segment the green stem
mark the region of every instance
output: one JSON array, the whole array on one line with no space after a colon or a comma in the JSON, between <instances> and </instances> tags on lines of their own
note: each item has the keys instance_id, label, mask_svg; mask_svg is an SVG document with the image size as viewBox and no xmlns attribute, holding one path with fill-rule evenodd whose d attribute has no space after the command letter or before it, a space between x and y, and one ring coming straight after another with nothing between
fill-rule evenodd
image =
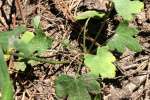
<instances>
[{"instance_id":1,"label":"green stem","mask_svg":"<svg viewBox=\"0 0 150 100\"><path fill-rule=\"evenodd\" d=\"M86 39L87 27L90 19L89 17L86 21L86 22L84 26L83 41L84 53L86 53Z\"/></svg>"},{"instance_id":2,"label":"green stem","mask_svg":"<svg viewBox=\"0 0 150 100\"><path fill-rule=\"evenodd\" d=\"M68 61L54 61L41 58L38 58L33 56L27 57L21 54L15 53L12 54L12 55L25 58L28 59L37 61L51 64L68 64L70 62Z\"/></svg>"},{"instance_id":3,"label":"green stem","mask_svg":"<svg viewBox=\"0 0 150 100\"><path fill-rule=\"evenodd\" d=\"M106 21L109 17L113 9L113 6L111 2L111 8L107 15L104 19L104 21L100 27L94 39L94 40L91 45L89 49L89 51L93 49L92 48L96 42L97 40L97 39L101 33L106 24L107 21Z\"/></svg>"}]
</instances>

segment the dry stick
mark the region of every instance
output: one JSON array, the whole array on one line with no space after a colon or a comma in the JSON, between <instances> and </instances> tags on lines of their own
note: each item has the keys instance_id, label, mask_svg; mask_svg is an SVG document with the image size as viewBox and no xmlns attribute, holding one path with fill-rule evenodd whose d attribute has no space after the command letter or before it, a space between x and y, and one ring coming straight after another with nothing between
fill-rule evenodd
<instances>
[{"instance_id":1,"label":"dry stick","mask_svg":"<svg viewBox=\"0 0 150 100\"><path fill-rule=\"evenodd\" d=\"M90 37L86 37L86 40L88 40L92 42L94 42L94 39ZM98 42L95 42L95 45L98 46L96 47L101 46Z\"/></svg>"},{"instance_id":2,"label":"dry stick","mask_svg":"<svg viewBox=\"0 0 150 100\"><path fill-rule=\"evenodd\" d=\"M145 84L145 100L148 100L150 97L149 93L150 91L150 85L149 87L150 83L150 79L149 78L150 74L147 74L147 78ZM150 71L150 59L148 59L148 71Z\"/></svg>"},{"instance_id":3,"label":"dry stick","mask_svg":"<svg viewBox=\"0 0 150 100\"><path fill-rule=\"evenodd\" d=\"M7 31L8 27L8 26L4 18L0 16L0 22L4 27Z\"/></svg>"},{"instance_id":4,"label":"dry stick","mask_svg":"<svg viewBox=\"0 0 150 100\"><path fill-rule=\"evenodd\" d=\"M2 24L3 25L5 30L9 29L8 28L8 26L3 16L2 15L3 5L3 1L0 1L0 24Z\"/></svg>"},{"instance_id":5,"label":"dry stick","mask_svg":"<svg viewBox=\"0 0 150 100\"><path fill-rule=\"evenodd\" d=\"M16 0L16 4L18 8L22 18L23 22L24 23L25 23L25 19L23 14L22 9L20 5L20 0Z\"/></svg>"},{"instance_id":6,"label":"dry stick","mask_svg":"<svg viewBox=\"0 0 150 100\"><path fill-rule=\"evenodd\" d=\"M2 17L2 12L0 12L0 25L1 23L4 27L4 30L7 30L9 26L8 26L4 17ZM3 1L0 1L0 11L4 10L3 9Z\"/></svg>"},{"instance_id":7,"label":"dry stick","mask_svg":"<svg viewBox=\"0 0 150 100\"><path fill-rule=\"evenodd\" d=\"M48 60L40 58L35 57L33 56L27 57L21 54L16 53L12 53L12 55L19 57L22 57L28 59L37 61L51 64L67 64L71 62L69 61L56 61Z\"/></svg>"},{"instance_id":8,"label":"dry stick","mask_svg":"<svg viewBox=\"0 0 150 100\"><path fill-rule=\"evenodd\" d=\"M136 72L133 72L129 74L128 74L121 72L125 75L123 76L119 76L114 78L114 79L118 79L122 78L129 77L139 72L141 71L139 70L142 70L146 67L149 60L146 60L140 64L135 71ZM145 74L138 74L138 76L143 75L147 75ZM118 66L118 68L119 68L119 67Z\"/></svg>"},{"instance_id":9,"label":"dry stick","mask_svg":"<svg viewBox=\"0 0 150 100\"><path fill-rule=\"evenodd\" d=\"M14 14L12 14L12 18L13 22L12 20L13 24L13 28L16 28L16 15Z\"/></svg>"}]
</instances>

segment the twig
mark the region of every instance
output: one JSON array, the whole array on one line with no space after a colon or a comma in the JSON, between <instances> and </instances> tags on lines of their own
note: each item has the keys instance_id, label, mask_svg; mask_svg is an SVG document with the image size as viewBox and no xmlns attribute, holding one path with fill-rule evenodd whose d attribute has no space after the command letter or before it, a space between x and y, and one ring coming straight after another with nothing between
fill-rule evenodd
<instances>
[{"instance_id":1,"label":"twig","mask_svg":"<svg viewBox=\"0 0 150 100\"><path fill-rule=\"evenodd\" d=\"M60 5L61 9L61 10L66 18L72 21L73 22L75 22L75 20L71 12L70 10L69 12L69 9L65 2L62 0L53 0L56 1L56 4Z\"/></svg>"},{"instance_id":2,"label":"twig","mask_svg":"<svg viewBox=\"0 0 150 100\"><path fill-rule=\"evenodd\" d=\"M8 27L8 26L4 18L0 16L0 22L4 27L7 31Z\"/></svg>"},{"instance_id":3,"label":"twig","mask_svg":"<svg viewBox=\"0 0 150 100\"><path fill-rule=\"evenodd\" d=\"M25 23L25 19L23 14L22 9L20 5L20 0L16 0L16 5L17 5L22 18L23 22L24 23Z\"/></svg>"}]
</instances>

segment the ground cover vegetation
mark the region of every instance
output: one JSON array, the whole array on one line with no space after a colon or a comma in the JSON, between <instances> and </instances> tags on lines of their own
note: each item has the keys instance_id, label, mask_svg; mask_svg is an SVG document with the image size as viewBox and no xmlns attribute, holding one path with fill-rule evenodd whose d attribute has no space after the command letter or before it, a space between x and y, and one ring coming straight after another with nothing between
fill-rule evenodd
<instances>
[{"instance_id":1,"label":"ground cover vegetation","mask_svg":"<svg viewBox=\"0 0 150 100\"><path fill-rule=\"evenodd\" d=\"M0 69L0 99L5 100L84 100L121 100L125 99L130 100L143 100L141 99L149 100L150 96L150 83L149 76L150 64L149 60L150 52L150 1L128 0L50 0L2 0L0 3L1 8L0 23Z\"/></svg>"}]
</instances>

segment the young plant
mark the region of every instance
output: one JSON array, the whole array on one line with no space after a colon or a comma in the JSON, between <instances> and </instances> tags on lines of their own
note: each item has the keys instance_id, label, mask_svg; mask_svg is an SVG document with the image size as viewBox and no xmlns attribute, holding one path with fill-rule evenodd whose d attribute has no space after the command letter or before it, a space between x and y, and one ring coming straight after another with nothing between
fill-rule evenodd
<instances>
[{"instance_id":1,"label":"young plant","mask_svg":"<svg viewBox=\"0 0 150 100\"><path fill-rule=\"evenodd\" d=\"M97 48L97 52L96 55L86 54L84 56L84 63L90 70L89 74L88 72L89 77L94 75L96 78L96 79L92 81L96 81L96 80L99 76L100 75L102 79L107 78L114 78L116 73L116 68L114 64L113 63L116 59L111 52L112 51L116 50L119 52L123 53L125 50L127 48L135 52L140 52L142 49L136 38L135 38L139 31L136 28L132 27L129 26L129 23L132 19L133 21L134 16L141 11L144 7L144 3L137 0L133 1L127 0L112 0L112 5L113 3L114 7L118 14L118 16L121 16L123 21L121 22L115 31L115 34L105 43L106 45ZM86 100L91 100L91 97L89 96L84 96L88 94L87 93L81 86L87 85L85 84L87 83L81 82L79 85L78 81L74 83L73 79L69 76L66 76L65 74L65 80L64 78L64 74L63 76L59 76L57 80L56 81L56 95L59 97L69 96L67 100L81 100L88 99ZM75 16L76 21L80 20L92 18L102 18L105 14L94 11L88 11L81 13L77 16ZM78 89L82 89L82 92L85 91L83 92L85 93L80 93L80 95L75 94L79 92L73 90L77 88L78 86ZM82 99L79 97L84 97L86 98ZM74 94L68 94L71 93L74 92ZM75 98L73 98L69 97L71 96ZM76 96L78 97L74 97L74 95ZM128 9L128 11L125 10ZM100 97L97 98L100 99ZM71 90L66 90L69 89ZM72 91L71 89L72 87Z\"/></svg>"},{"instance_id":2,"label":"young plant","mask_svg":"<svg viewBox=\"0 0 150 100\"><path fill-rule=\"evenodd\" d=\"M9 60L10 56L18 56L18 61L14 62L14 67L18 70L24 71L26 67L25 60L23 59L31 60L40 61L38 62L43 62L51 64L64 64L69 62L67 61L52 61L39 58L36 56L43 52L47 50L51 47L52 43L52 39L50 37L46 37L40 25L40 18L39 16L35 16L32 21L35 30L36 31L32 32L27 31L27 28L23 26L20 26L13 30L5 32L0 32L0 100L13 100L13 87L10 81L9 76L7 69L7 66L5 61ZM6 59L4 61L4 54ZM18 53L15 52L17 51Z\"/></svg>"}]
</instances>

